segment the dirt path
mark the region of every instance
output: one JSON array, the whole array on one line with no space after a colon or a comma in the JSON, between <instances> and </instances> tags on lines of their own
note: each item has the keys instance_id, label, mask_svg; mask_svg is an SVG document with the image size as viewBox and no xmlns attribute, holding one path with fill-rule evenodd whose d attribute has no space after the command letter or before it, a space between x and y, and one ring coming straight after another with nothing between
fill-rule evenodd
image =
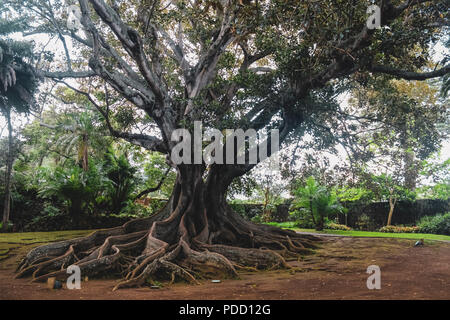
<instances>
[{"instance_id":1,"label":"dirt path","mask_svg":"<svg viewBox=\"0 0 450 320\"><path fill-rule=\"evenodd\" d=\"M323 237L324 243L315 255L305 257L301 262L291 262L298 272L286 270L252 273L241 273L241 280L225 280L220 283L205 281L200 285L177 284L154 290L147 287L133 289L123 289L115 292L111 291L117 280L92 280L82 283L82 290L48 290L45 284L30 283L28 279L13 279L15 266L21 255L28 250L30 246L22 247L14 256L0 262L0 299L186 299L446 299L450 299L450 243L428 241L424 247L413 247L414 240L330 237ZM381 269L381 290L368 290L366 286L367 277L366 270L369 265L378 265Z\"/></svg>"}]
</instances>

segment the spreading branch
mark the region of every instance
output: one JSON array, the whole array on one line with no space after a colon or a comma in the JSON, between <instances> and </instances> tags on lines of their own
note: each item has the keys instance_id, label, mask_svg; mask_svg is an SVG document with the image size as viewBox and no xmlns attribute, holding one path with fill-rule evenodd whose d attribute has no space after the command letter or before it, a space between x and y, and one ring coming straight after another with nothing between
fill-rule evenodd
<instances>
[{"instance_id":1,"label":"spreading branch","mask_svg":"<svg viewBox=\"0 0 450 320\"><path fill-rule=\"evenodd\" d=\"M407 80L416 80L421 81L432 78L440 77L450 73L450 64L436 70L428 72L415 72L402 70L387 66L375 65L370 68L370 71L374 72L388 74L400 78Z\"/></svg>"},{"instance_id":2,"label":"spreading branch","mask_svg":"<svg viewBox=\"0 0 450 320\"><path fill-rule=\"evenodd\" d=\"M89 93L85 92L74 87L64 81L59 81L75 92L84 96L90 101L93 105L102 115L106 123L111 136L124 139L131 143L144 148L151 151L157 151L163 153L167 153L167 149L163 141L156 137L143 134L138 134L125 132L121 132L115 129L112 125L110 120L109 115L92 97ZM106 110L109 110L109 106L107 106Z\"/></svg>"},{"instance_id":3,"label":"spreading branch","mask_svg":"<svg viewBox=\"0 0 450 320\"><path fill-rule=\"evenodd\" d=\"M139 193L135 198L136 201L149 193L154 192L160 189L164 182L167 176L171 169L170 166L165 172L163 176L159 182L157 186L149 188L148 188Z\"/></svg>"}]
</instances>

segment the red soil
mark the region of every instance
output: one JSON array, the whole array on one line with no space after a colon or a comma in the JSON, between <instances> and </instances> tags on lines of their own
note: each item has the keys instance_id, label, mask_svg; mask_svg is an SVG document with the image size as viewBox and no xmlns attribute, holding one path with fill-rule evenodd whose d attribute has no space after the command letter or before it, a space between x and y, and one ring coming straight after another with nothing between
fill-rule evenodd
<instances>
[{"instance_id":1,"label":"red soil","mask_svg":"<svg viewBox=\"0 0 450 320\"><path fill-rule=\"evenodd\" d=\"M413 247L414 240L363 238L325 238L321 247L315 255L309 256L298 262L289 262L295 269L248 273L241 273L241 280L224 280L220 283L213 283L203 280L201 285L190 285L181 283L172 285L165 285L160 289L151 289L147 287L112 291L117 279L91 279L87 282L82 282L82 290L49 290L44 283L30 283L30 279L14 279L14 269L22 255L29 250L30 246L22 247L14 256L0 262L0 299L123 299L129 300L140 299L314 299L450 299L450 243L427 241L423 247ZM366 270L369 265L378 265L381 270L381 290L369 290L366 286L367 275Z\"/></svg>"}]
</instances>

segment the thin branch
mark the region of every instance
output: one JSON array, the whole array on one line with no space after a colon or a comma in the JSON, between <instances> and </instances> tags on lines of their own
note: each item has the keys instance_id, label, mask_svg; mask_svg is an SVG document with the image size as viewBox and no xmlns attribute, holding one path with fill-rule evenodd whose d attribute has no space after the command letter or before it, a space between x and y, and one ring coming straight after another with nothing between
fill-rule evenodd
<instances>
[{"instance_id":1,"label":"thin branch","mask_svg":"<svg viewBox=\"0 0 450 320\"><path fill-rule=\"evenodd\" d=\"M112 125L110 121L109 116L103 109L91 96L91 95L74 87L70 85L64 81L58 81L64 84L69 88L74 91L86 97L102 115L106 123L111 135L118 138L123 138L129 142L142 147L148 150L161 152L162 153L167 153L167 149L163 141L156 137L142 134L136 134L124 132L120 132L115 129ZM106 109L109 110L109 103Z\"/></svg>"},{"instance_id":2,"label":"thin branch","mask_svg":"<svg viewBox=\"0 0 450 320\"><path fill-rule=\"evenodd\" d=\"M169 167L164 174L162 178L159 182L157 186L155 187L148 188L139 193L135 198L135 200L137 200L149 193L154 192L160 189L164 182L167 176L171 169L171 167Z\"/></svg>"},{"instance_id":3,"label":"thin branch","mask_svg":"<svg viewBox=\"0 0 450 320\"><path fill-rule=\"evenodd\" d=\"M420 81L432 78L440 77L450 73L450 64L449 64L439 69L429 72L422 72L424 73L417 72L413 72L404 70L400 70L392 67L379 65L375 65L370 68L370 71L379 73L383 73L407 80L416 80Z\"/></svg>"},{"instance_id":4,"label":"thin branch","mask_svg":"<svg viewBox=\"0 0 450 320\"><path fill-rule=\"evenodd\" d=\"M102 0L89 0L96 12L105 24L107 24L121 42L124 48L136 63L141 73L144 77L153 92L159 101L162 102L167 92L166 91L163 84L153 72L149 66L143 47L142 40L138 32L124 23L116 12ZM87 0L80 0L80 4L83 3L82 11L85 16L88 15L87 6L85 2Z\"/></svg>"},{"instance_id":5,"label":"thin branch","mask_svg":"<svg viewBox=\"0 0 450 320\"><path fill-rule=\"evenodd\" d=\"M94 71L90 70L82 71L70 71L72 70L64 71L48 71L38 70L37 73L38 76L55 79L72 78L85 78L92 77L97 75Z\"/></svg>"}]
</instances>

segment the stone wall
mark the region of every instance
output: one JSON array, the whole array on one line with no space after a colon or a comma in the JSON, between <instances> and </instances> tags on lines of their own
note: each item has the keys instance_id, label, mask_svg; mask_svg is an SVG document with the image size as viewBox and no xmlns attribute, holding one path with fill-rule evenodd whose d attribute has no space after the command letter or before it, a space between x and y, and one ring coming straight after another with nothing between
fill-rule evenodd
<instances>
[{"instance_id":1,"label":"stone wall","mask_svg":"<svg viewBox=\"0 0 450 320\"><path fill-rule=\"evenodd\" d=\"M399 201L394 210L392 221L392 225L415 225L418 220L424 216L430 216L450 211L450 201L426 199L411 201ZM353 228L357 228L365 222L367 224L366 229L370 229L374 230L386 225L389 208L388 202L375 202L365 205L356 205L349 203L343 205L349 209L347 217L343 214L338 214L337 219L340 224L346 224ZM250 220L257 215L261 215L263 206L259 204L242 204L231 204L232 208L248 220ZM277 206L276 211L272 215L273 221L282 222L289 220L289 210L290 202ZM329 219L335 219L332 215Z\"/></svg>"},{"instance_id":2,"label":"stone wall","mask_svg":"<svg viewBox=\"0 0 450 320\"><path fill-rule=\"evenodd\" d=\"M424 216L430 216L450 211L450 201L426 199L421 199L414 201L400 201L395 205L392 221L392 225L414 225ZM358 227L358 223L366 217L360 218L364 216L368 217L371 226L369 229L379 228L386 225L389 210L389 206L388 202L376 202L365 205L358 205L344 204L349 210L346 218L344 214L339 214L338 217L339 223L347 225L354 228Z\"/></svg>"}]
</instances>

